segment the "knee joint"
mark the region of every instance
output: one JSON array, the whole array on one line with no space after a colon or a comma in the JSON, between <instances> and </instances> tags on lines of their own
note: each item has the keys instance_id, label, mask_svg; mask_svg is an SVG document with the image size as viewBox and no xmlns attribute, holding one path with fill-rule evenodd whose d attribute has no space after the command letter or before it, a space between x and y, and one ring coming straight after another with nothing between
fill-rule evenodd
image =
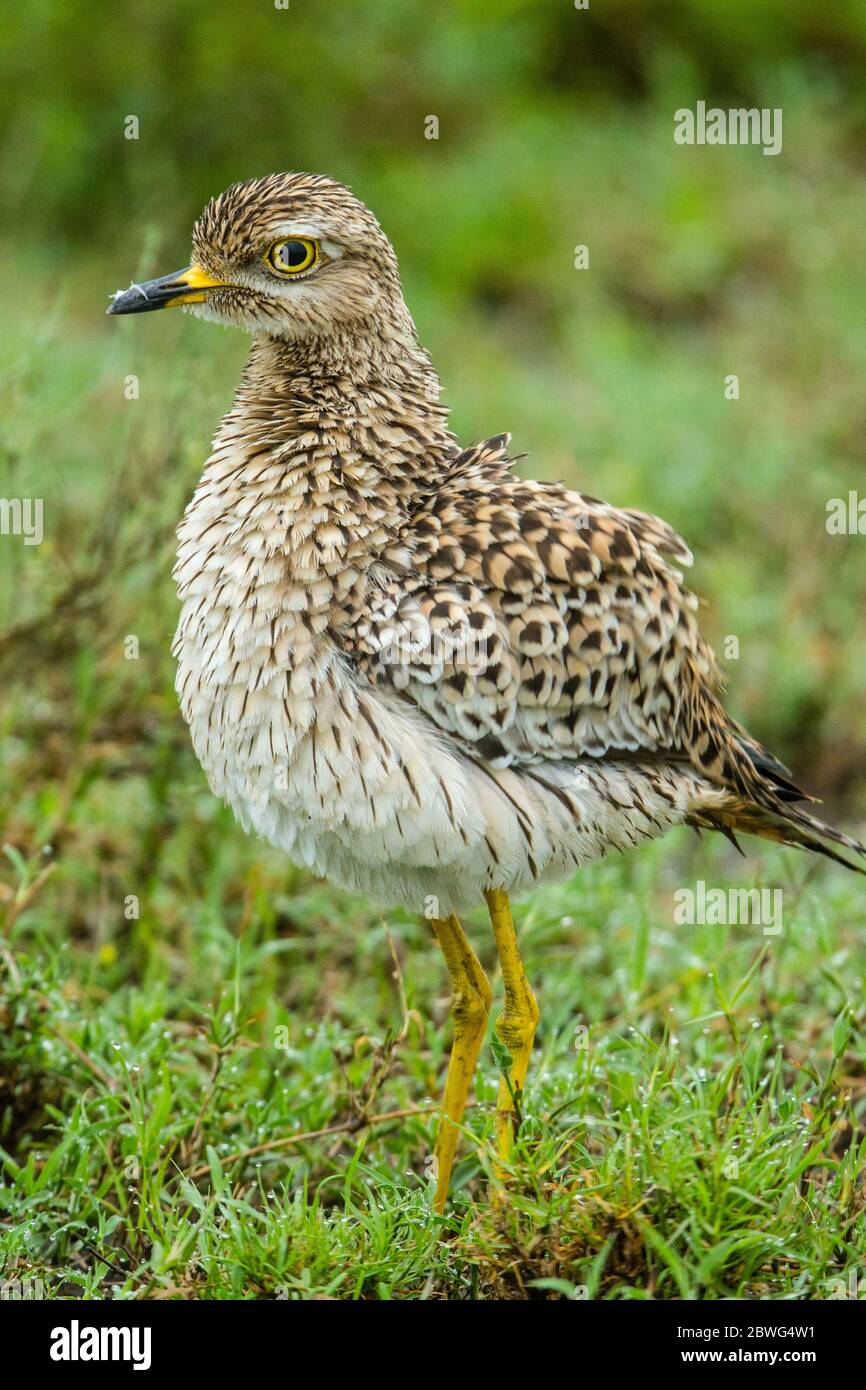
<instances>
[{"instance_id":1,"label":"knee joint","mask_svg":"<svg viewBox=\"0 0 866 1390\"><path fill-rule=\"evenodd\" d=\"M497 1020L496 1030L500 1040L511 1050L525 1048L528 1042L534 1035L539 1018L539 1010L533 994L528 990L526 995L516 999L507 999L505 1009Z\"/></svg>"},{"instance_id":2,"label":"knee joint","mask_svg":"<svg viewBox=\"0 0 866 1390\"><path fill-rule=\"evenodd\" d=\"M476 1028L486 1020L489 1006L475 989L470 987L465 987L454 991L452 998L452 1012L456 1028L468 1030Z\"/></svg>"}]
</instances>

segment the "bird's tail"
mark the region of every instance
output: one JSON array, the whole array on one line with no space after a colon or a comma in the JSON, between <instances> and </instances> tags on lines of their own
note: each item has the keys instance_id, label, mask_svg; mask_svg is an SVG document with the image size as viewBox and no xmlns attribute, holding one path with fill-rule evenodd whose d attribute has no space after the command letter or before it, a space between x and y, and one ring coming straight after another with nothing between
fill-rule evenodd
<instances>
[{"instance_id":1,"label":"bird's tail","mask_svg":"<svg viewBox=\"0 0 866 1390\"><path fill-rule=\"evenodd\" d=\"M774 810L760 804L732 799L721 806L702 807L689 816L689 822L697 827L717 830L725 834L739 848L736 838L737 832L755 835L784 845L795 846L820 854L855 872L866 874L866 868L850 860L831 847L834 843L866 859L866 847L862 843L797 807L785 805Z\"/></svg>"},{"instance_id":2,"label":"bird's tail","mask_svg":"<svg viewBox=\"0 0 866 1390\"><path fill-rule=\"evenodd\" d=\"M820 854L857 873L866 873L866 868L848 859L831 846L837 845L866 860L866 845L823 821L796 803L805 801L814 803L817 799L799 788L792 779L789 769L738 725L733 725L733 740L741 757L750 765L745 795L742 782L720 805L699 807L689 819L699 827L719 830L736 844L736 832L752 834L786 845L795 846Z\"/></svg>"}]
</instances>

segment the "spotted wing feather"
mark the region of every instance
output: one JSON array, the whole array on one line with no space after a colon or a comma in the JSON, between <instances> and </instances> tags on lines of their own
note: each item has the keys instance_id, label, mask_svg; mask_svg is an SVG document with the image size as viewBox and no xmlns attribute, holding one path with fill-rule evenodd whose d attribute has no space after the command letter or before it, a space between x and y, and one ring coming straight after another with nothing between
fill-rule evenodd
<instances>
[{"instance_id":1,"label":"spotted wing feather","mask_svg":"<svg viewBox=\"0 0 866 1390\"><path fill-rule=\"evenodd\" d=\"M558 485L520 479L512 471L504 436L460 454L434 496L415 512L401 540L411 559L393 579L384 578L347 635L354 655L370 682L389 685L414 701L443 732L463 740L495 764L612 756L619 752L671 750L688 755L702 773L721 776L733 745L729 726L713 730L719 675L715 658L696 627L694 596L684 587L680 567L692 563L688 547L665 522L637 511L619 510Z\"/></svg>"}]
</instances>

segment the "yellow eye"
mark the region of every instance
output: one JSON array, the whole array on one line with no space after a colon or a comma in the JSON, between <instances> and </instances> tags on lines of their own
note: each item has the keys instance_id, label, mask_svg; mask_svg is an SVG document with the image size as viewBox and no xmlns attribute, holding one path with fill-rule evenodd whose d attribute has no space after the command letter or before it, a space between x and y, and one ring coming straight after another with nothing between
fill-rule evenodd
<instances>
[{"instance_id":1,"label":"yellow eye","mask_svg":"<svg viewBox=\"0 0 866 1390\"><path fill-rule=\"evenodd\" d=\"M280 274L288 276L297 275L310 269L317 261L319 257L318 244L313 240L303 237L295 237L275 242L264 256L269 265Z\"/></svg>"}]
</instances>

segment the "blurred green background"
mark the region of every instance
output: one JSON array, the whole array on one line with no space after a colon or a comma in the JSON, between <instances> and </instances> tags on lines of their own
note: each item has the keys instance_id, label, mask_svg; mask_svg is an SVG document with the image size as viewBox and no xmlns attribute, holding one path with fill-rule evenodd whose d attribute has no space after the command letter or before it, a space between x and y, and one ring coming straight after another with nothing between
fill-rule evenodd
<instances>
[{"instance_id":1,"label":"blurred green background","mask_svg":"<svg viewBox=\"0 0 866 1390\"><path fill-rule=\"evenodd\" d=\"M112 290L185 263L192 222L206 200L234 180L295 167L342 178L374 209L398 249L410 306L442 377L456 430L466 442L510 429L524 469L666 517L692 544L705 631L726 660L732 708L840 818L862 829L866 772L866 536L827 535L827 500L866 488L863 368L866 343L866 7L795 0L594 0L585 12L565 0L454 0L444 7L392 0L203 3L151 0L139 7L33 0L8 12L0 76L0 305L0 496L44 499L44 544L0 536L0 799L6 855L0 875L0 1132L11 1257L73 1289L99 1289L128 1267L128 1296L194 1296L198 1275L183 1273L198 1227L179 1238L164 1215L174 1205L186 1224L197 1200L176 1174L276 1135L345 1121L369 1105L433 1104L443 1064L444 973L420 926L392 913L415 1022L402 1050L367 1036L397 1013L390 954L378 910L316 883L240 831L207 790L173 694L173 533L247 353L247 340L173 313L110 321L103 312ZM863 1254L841 1246L834 1214L859 1211L854 1135L864 1104L862 1044L840 1082L861 1109L843 1124L829 1075L848 1047L848 999L863 1022L862 891L852 877L752 843L749 864L682 831L626 860L602 864L521 909L530 975L539 984L545 1061L531 1113L560 1116L575 1079L575 1017L602 1031L593 1091L579 1102L628 1152L589 1141L575 1153L603 1196L604 1219L544 1274L580 1270L621 1218L627 1235L618 1276L640 1292L657 1278L658 1247L628 1224L641 1204L705 1290L813 1289ZM780 1061L773 1085L792 1113L774 1188L761 1165L707 1198L702 1163L715 1140L692 1122L731 1105L779 1147L778 1113L760 1071L728 1036L707 962L716 965L752 1047L759 1015ZM678 883L729 876L786 885L786 931L759 977L748 932L673 932L670 899ZM696 104L783 108L783 150L675 145L673 112ZM633 1168L622 1097L634 1097L634 1133L643 1132L660 1028L676 1026L684 1041L653 1122L682 1152ZM431 1143L432 1110L376 1145L376 1189L401 1210ZM226 1297L285 1278L284 1228L275 1221L264 1274L240 1239L231 1271L211 1276ZM344 1158L329 1144L298 1149L289 1182L325 1186ZM430 1250L395 1275L395 1241L386 1237L374 1287L426 1288ZM364 1250L355 1272L337 1225L321 1262L325 1292L347 1267L363 1292L373 1276ZM801 1106L817 1137L815 1189L800 1203ZM740 1229L771 1208L750 1265L740 1269ZM749 1110L729 1086L728 1047L755 1082ZM496 1072L480 1083L476 1127L487 1124ZM708 1266L706 1243L731 1229L733 1244ZM214 1175L215 1247L225 1250L219 1182ZM274 1051L275 1025L289 1029L292 1053ZM493 951L481 923L474 938L489 967ZM589 247L589 269L574 269L577 245ZM429 115L439 118L439 140L424 139ZM724 398L729 375L739 377L739 400ZM112 1273L93 1250L112 1249Z\"/></svg>"}]
</instances>

